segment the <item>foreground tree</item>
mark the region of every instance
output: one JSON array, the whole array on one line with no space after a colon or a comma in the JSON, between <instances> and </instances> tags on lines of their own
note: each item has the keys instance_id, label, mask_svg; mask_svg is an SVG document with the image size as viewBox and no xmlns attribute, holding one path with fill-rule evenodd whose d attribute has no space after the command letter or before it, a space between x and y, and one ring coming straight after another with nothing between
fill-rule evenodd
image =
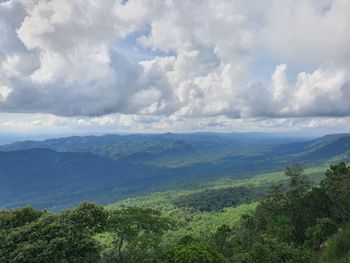
<instances>
[{"instance_id":1,"label":"foreground tree","mask_svg":"<svg viewBox=\"0 0 350 263\"><path fill-rule=\"evenodd\" d=\"M295 166L290 166L286 167L285 171L285 175L289 180L289 184L288 195L293 198L295 198L304 193L309 188L310 184L309 180L308 179L304 173L304 168L300 165L293 165Z\"/></svg>"},{"instance_id":2,"label":"foreground tree","mask_svg":"<svg viewBox=\"0 0 350 263\"><path fill-rule=\"evenodd\" d=\"M90 263L97 262L100 256L100 248L92 236L95 232L92 227L91 221L97 222L105 213L102 207L92 204L84 203L76 209L57 214L53 214L46 212L39 212L30 208L1 212L0 225L2 226L0 234L0 262L17 263L29 263L33 262L52 263L70 262L75 263L85 262ZM80 212L82 208L89 216L80 218L77 223L77 216ZM9 224L9 218L13 218L13 223Z\"/></svg>"},{"instance_id":3,"label":"foreground tree","mask_svg":"<svg viewBox=\"0 0 350 263\"><path fill-rule=\"evenodd\" d=\"M332 220L328 218L318 218L317 221L316 225L315 225L311 227L306 230L306 238L305 243L314 250L319 250L322 243L326 241L333 234L337 231L337 224Z\"/></svg>"},{"instance_id":4,"label":"foreground tree","mask_svg":"<svg viewBox=\"0 0 350 263\"><path fill-rule=\"evenodd\" d=\"M310 263L311 259L311 254L302 248L298 248L284 242L278 242L277 240L266 237L264 237L262 242L254 244L250 251L246 254L244 259L240 263L279 263L283 262L294 263Z\"/></svg>"},{"instance_id":5,"label":"foreground tree","mask_svg":"<svg viewBox=\"0 0 350 263\"><path fill-rule=\"evenodd\" d=\"M172 228L174 223L168 219L163 217L159 211L147 208L125 207L124 208L111 211L109 215L107 226L108 231L112 234L115 247L104 256L110 261L116 260L118 262L152 262L158 255L156 257L156 252L159 248L160 240L164 232Z\"/></svg>"},{"instance_id":6,"label":"foreground tree","mask_svg":"<svg viewBox=\"0 0 350 263\"><path fill-rule=\"evenodd\" d=\"M0 211L0 230L9 230L13 228L20 227L28 223L30 223L36 220L46 213L45 211L40 211L36 210L31 207L22 207L24 208L20 208L9 211Z\"/></svg>"},{"instance_id":7,"label":"foreground tree","mask_svg":"<svg viewBox=\"0 0 350 263\"><path fill-rule=\"evenodd\" d=\"M343 162L335 165L331 165L329 170L327 170L325 178L321 183L321 188L325 191L331 202L332 208L332 217L339 221L344 221L350 219L350 167L346 166L347 165Z\"/></svg>"}]
</instances>

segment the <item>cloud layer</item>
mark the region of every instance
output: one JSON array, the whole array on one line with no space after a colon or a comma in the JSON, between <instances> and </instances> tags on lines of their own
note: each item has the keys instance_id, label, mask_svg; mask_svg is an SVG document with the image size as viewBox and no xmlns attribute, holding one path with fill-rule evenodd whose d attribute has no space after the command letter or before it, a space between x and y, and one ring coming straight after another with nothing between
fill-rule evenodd
<instances>
[{"instance_id":1,"label":"cloud layer","mask_svg":"<svg viewBox=\"0 0 350 263\"><path fill-rule=\"evenodd\" d=\"M0 112L47 113L64 116L99 116L114 113L126 115L165 117L169 120L179 118L208 118L219 116L230 119L265 117L281 118L322 116L327 117L350 116L350 17L348 13L350 2L346 0L318 0L294 1L290 0L254 1L210 0L204 1L122 0L10 0L0 5ZM267 72L260 80L254 72Z\"/></svg>"}]
</instances>

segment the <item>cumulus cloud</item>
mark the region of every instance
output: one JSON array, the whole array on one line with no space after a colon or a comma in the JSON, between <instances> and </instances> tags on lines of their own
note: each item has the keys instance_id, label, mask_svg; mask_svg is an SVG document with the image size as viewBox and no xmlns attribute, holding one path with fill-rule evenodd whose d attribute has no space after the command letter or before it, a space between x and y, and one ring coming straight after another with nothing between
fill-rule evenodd
<instances>
[{"instance_id":1,"label":"cumulus cloud","mask_svg":"<svg viewBox=\"0 0 350 263\"><path fill-rule=\"evenodd\" d=\"M349 1L343 0L336 1L328 0L312 0L302 1L282 0L280 1L272 1L270 11L265 21L266 25L260 31L262 42L271 54L286 62L302 67L310 69L314 69L326 62L332 61L343 64L349 65L350 57L350 18L346 13L350 9L350 5Z\"/></svg>"},{"instance_id":2,"label":"cumulus cloud","mask_svg":"<svg viewBox=\"0 0 350 263\"><path fill-rule=\"evenodd\" d=\"M350 111L349 98L350 100L350 86L349 77L346 69L332 66L325 66L318 69L311 73L302 72L298 74L295 84L289 84L286 77L286 65L278 65L272 76L273 90L272 103L273 107L271 114L275 111L277 115L290 117L317 116L344 116L349 115Z\"/></svg>"},{"instance_id":3,"label":"cumulus cloud","mask_svg":"<svg viewBox=\"0 0 350 263\"><path fill-rule=\"evenodd\" d=\"M210 0L206 1L116 0L85 1L81 0L10 0L0 5L0 112L15 112L50 113L62 116L101 116L114 113L133 116L152 116L170 121L179 118L208 118L220 116L231 119L269 117L342 116L350 115L350 86L349 82L350 40L349 1L311 0L297 2L289 0L271 1L267 4L257 0L252 1ZM276 70L271 70L270 82L258 80L251 73L251 68L268 66L255 63L262 54L268 55ZM146 53L149 59L140 61L130 57L130 50L124 51L123 45L133 46L133 51ZM292 69L298 73L288 74L288 67Z\"/></svg>"}]
</instances>

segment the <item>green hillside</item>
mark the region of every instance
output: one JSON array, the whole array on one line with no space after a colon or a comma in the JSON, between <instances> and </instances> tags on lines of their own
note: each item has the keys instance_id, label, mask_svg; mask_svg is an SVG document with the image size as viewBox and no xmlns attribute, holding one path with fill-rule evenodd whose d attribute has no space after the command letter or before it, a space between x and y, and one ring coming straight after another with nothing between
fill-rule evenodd
<instances>
[{"instance_id":1,"label":"green hillside","mask_svg":"<svg viewBox=\"0 0 350 263\"><path fill-rule=\"evenodd\" d=\"M158 192L139 197L125 199L113 204L106 206L109 210L123 205L126 206L148 207L167 211L178 198L187 196L196 193L200 193L207 190L243 187L254 187L256 188L265 186L267 187L275 183L286 182L288 178L285 175L283 169L282 171L260 174L248 179L233 179L229 177L225 177L218 180L209 180L200 182L197 186L192 186L192 189L172 190L162 192ZM305 169L305 174L316 184L321 180L328 166L327 164L311 167Z\"/></svg>"},{"instance_id":2,"label":"green hillside","mask_svg":"<svg viewBox=\"0 0 350 263\"><path fill-rule=\"evenodd\" d=\"M28 207L0 212L0 262L89 262L93 263L132 262L157 262L164 263L189 262L278 263L282 262L297 263L318 263L349 262L350 248L350 167L343 163L311 167L304 170L301 166L291 166L280 172L262 174L246 180L233 180L229 178L204 182L196 187L155 193L135 198L129 198L104 207L91 203L82 203L78 207L57 213L35 210Z\"/></svg>"},{"instance_id":3,"label":"green hillside","mask_svg":"<svg viewBox=\"0 0 350 263\"><path fill-rule=\"evenodd\" d=\"M128 207L151 208L161 211L165 215L177 219L182 225L181 229L169 234L173 238L179 239L187 234L195 236L201 236L211 234L221 225L225 224L233 227L239 220L242 215L251 212L256 208L258 201L265 197L266 192L271 185L282 183L286 183L288 179L285 175L283 170L278 172L268 173L255 176L252 178L241 180L235 180L231 178L223 178L219 180L202 182L198 185L189 189L175 190L153 193L142 197L130 198L106 206L108 210L118 209L122 207ZM192 195L198 195L201 202L209 202L213 206L218 206L219 210L206 211L202 211L190 206L179 206L178 203L194 196ZM225 192L230 189L230 200L240 198L239 192L235 194L235 189L241 189L242 187L249 189L257 189L257 191L251 191L249 196L244 196L248 201L243 198L234 205L230 205L225 208L220 205L222 199L226 199ZM322 179L327 166L323 165L305 169L305 173L315 185ZM217 195L213 197L207 194L211 191L216 191ZM255 192L260 192L259 196Z\"/></svg>"}]
</instances>

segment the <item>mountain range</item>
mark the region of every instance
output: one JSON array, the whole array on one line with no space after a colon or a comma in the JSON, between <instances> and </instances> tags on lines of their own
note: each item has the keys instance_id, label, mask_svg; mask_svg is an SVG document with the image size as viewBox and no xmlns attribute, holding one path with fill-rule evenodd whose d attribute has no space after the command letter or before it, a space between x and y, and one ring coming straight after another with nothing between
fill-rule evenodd
<instances>
[{"instance_id":1,"label":"mountain range","mask_svg":"<svg viewBox=\"0 0 350 263\"><path fill-rule=\"evenodd\" d=\"M22 141L0 146L0 208L11 208L29 204L42 209L59 210L73 205L85 199L105 204L130 196L173 188L182 188L195 185L202 180L215 180L222 177L247 178L258 173L282 169L288 165L299 163L307 166L341 160L350 160L350 134L335 134L313 139L286 137L271 134L249 133L199 133L183 134L168 133L164 134L145 134L89 136L76 136L38 141Z\"/></svg>"}]
</instances>

